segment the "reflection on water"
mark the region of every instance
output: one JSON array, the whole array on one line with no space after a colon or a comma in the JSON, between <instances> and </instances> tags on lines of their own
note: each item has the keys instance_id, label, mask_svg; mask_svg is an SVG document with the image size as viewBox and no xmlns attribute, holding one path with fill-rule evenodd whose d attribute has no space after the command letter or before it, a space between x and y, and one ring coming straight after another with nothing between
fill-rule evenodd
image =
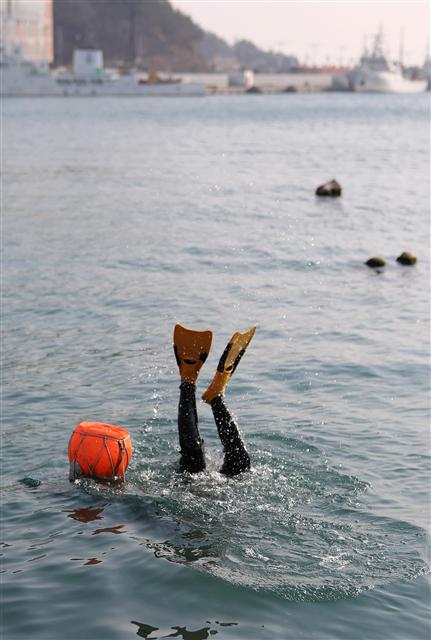
<instances>
[{"instance_id":1,"label":"reflection on water","mask_svg":"<svg viewBox=\"0 0 431 640\"><path fill-rule=\"evenodd\" d=\"M88 523L97 520L103 519L100 515L104 510L106 505L99 508L81 508L73 510L65 510L68 515L67 517L82 523ZM122 524L114 526L95 529L92 533L92 535L97 535L101 533L109 533L118 534L125 533L126 525Z\"/></svg>"},{"instance_id":2,"label":"reflection on water","mask_svg":"<svg viewBox=\"0 0 431 640\"><path fill-rule=\"evenodd\" d=\"M100 520L103 518L99 515L104 511L104 507L99 508L81 508L73 510L65 510L69 513L68 517L80 522L85 523L91 522L95 520Z\"/></svg>"},{"instance_id":3,"label":"reflection on water","mask_svg":"<svg viewBox=\"0 0 431 640\"><path fill-rule=\"evenodd\" d=\"M150 640L155 640L174 637L179 638L183 638L183 640L205 640L211 636L218 634L219 630L206 626L193 631L189 630L185 627L175 626L163 629L148 624L135 621L131 621L131 623L138 626L137 635ZM235 622L223 622L215 621L215 624L221 627L230 627L239 625ZM213 624L209 621L206 621L207 624Z\"/></svg>"},{"instance_id":4,"label":"reflection on water","mask_svg":"<svg viewBox=\"0 0 431 640\"><path fill-rule=\"evenodd\" d=\"M93 535L97 535L101 533L109 533L118 534L125 533L125 531L120 531L126 526L124 524L111 527L99 528L95 530L92 534Z\"/></svg>"},{"instance_id":5,"label":"reflection on water","mask_svg":"<svg viewBox=\"0 0 431 640\"><path fill-rule=\"evenodd\" d=\"M103 561L95 557L87 558L89 559L77 557L70 558L71 561L81 561L86 560L83 563L84 566L88 565L92 565L101 564Z\"/></svg>"},{"instance_id":6,"label":"reflection on water","mask_svg":"<svg viewBox=\"0 0 431 640\"><path fill-rule=\"evenodd\" d=\"M209 534L194 530L191 532L177 532L176 536L172 539L158 542L147 538L143 544L154 553L155 557L162 558L175 563L184 564L199 562L200 565L209 569L209 565L215 563L217 559L223 556L222 552L226 547L222 539L215 538L212 542L209 538ZM192 539L204 538L204 543L199 544ZM186 541L191 538L192 540L191 544Z\"/></svg>"},{"instance_id":7,"label":"reflection on water","mask_svg":"<svg viewBox=\"0 0 431 640\"><path fill-rule=\"evenodd\" d=\"M102 560L96 559L98 558L92 557L94 558L89 558L87 562L83 563L86 565L94 565L102 563Z\"/></svg>"},{"instance_id":8,"label":"reflection on water","mask_svg":"<svg viewBox=\"0 0 431 640\"><path fill-rule=\"evenodd\" d=\"M45 555L47 554L43 554L38 556L37 556L28 560L28 562L33 562L41 559L47 556Z\"/></svg>"}]
</instances>

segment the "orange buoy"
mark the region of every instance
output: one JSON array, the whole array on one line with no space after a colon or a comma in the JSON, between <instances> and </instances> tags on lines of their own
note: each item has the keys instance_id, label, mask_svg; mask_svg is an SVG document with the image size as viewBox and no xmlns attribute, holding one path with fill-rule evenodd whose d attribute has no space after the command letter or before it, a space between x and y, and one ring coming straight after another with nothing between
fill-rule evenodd
<instances>
[{"instance_id":1,"label":"orange buoy","mask_svg":"<svg viewBox=\"0 0 431 640\"><path fill-rule=\"evenodd\" d=\"M76 427L69 441L68 450L70 469L69 479L72 481L81 476L85 476L105 480L123 479L132 454L132 450L130 434L126 429L109 424L98 422L81 422Z\"/></svg>"}]
</instances>

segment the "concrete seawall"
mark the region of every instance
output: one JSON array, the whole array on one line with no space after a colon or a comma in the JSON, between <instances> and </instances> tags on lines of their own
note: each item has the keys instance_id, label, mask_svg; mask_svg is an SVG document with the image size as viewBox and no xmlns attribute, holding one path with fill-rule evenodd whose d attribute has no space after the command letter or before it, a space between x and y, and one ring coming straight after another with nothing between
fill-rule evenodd
<instances>
[{"instance_id":1,"label":"concrete seawall","mask_svg":"<svg viewBox=\"0 0 431 640\"><path fill-rule=\"evenodd\" d=\"M289 88L291 91L306 92L311 92L328 90L331 86L332 78L332 74L328 73L301 73L279 74L256 74L254 76L254 85L264 93L277 93L282 92ZM219 94L240 94L244 93L244 88L240 87L228 87L228 74L215 73L213 74L188 73L186 74L174 74L180 77L185 81L194 82L203 82L208 89L210 93Z\"/></svg>"}]
</instances>

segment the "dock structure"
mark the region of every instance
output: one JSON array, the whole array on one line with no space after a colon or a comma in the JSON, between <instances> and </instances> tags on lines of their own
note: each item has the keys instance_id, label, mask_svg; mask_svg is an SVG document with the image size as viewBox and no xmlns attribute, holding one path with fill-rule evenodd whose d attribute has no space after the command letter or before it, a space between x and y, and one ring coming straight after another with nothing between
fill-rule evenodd
<instances>
[{"instance_id":1,"label":"dock structure","mask_svg":"<svg viewBox=\"0 0 431 640\"><path fill-rule=\"evenodd\" d=\"M289 93L310 93L331 90L333 74L329 73L313 73L253 74L253 85L245 83L242 86L238 84L233 86L228 83L228 75L220 73L208 74L201 74L183 74L183 79L191 80L204 83L210 95L241 95L247 93L272 94Z\"/></svg>"}]
</instances>

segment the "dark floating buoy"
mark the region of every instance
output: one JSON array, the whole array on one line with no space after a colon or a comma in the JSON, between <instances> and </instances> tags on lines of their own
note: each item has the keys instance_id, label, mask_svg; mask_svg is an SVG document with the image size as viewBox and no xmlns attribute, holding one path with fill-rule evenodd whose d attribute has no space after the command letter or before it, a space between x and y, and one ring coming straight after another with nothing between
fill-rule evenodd
<instances>
[{"instance_id":1,"label":"dark floating buoy","mask_svg":"<svg viewBox=\"0 0 431 640\"><path fill-rule=\"evenodd\" d=\"M317 196L325 196L336 197L341 196L342 190L341 185L334 179L327 182L317 187L316 192L315 192Z\"/></svg>"},{"instance_id":2,"label":"dark floating buoy","mask_svg":"<svg viewBox=\"0 0 431 640\"><path fill-rule=\"evenodd\" d=\"M253 85L246 90L245 93L250 94L261 94L262 92L261 88L255 85Z\"/></svg>"},{"instance_id":3,"label":"dark floating buoy","mask_svg":"<svg viewBox=\"0 0 431 640\"><path fill-rule=\"evenodd\" d=\"M26 476L19 480L20 483L29 488L36 488L40 486L41 485L41 481L37 479L35 479L29 476Z\"/></svg>"},{"instance_id":4,"label":"dark floating buoy","mask_svg":"<svg viewBox=\"0 0 431 640\"><path fill-rule=\"evenodd\" d=\"M365 263L368 267L373 268L380 268L385 266L385 260L379 257L373 257L369 259Z\"/></svg>"},{"instance_id":5,"label":"dark floating buoy","mask_svg":"<svg viewBox=\"0 0 431 640\"><path fill-rule=\"evenodd\" d=\"M406 266L410 266L415 264L417 262L417 258L412 253L408 252L405 251L397 257L396 261L401 264Z\"/></svg>"}]
</instances>

